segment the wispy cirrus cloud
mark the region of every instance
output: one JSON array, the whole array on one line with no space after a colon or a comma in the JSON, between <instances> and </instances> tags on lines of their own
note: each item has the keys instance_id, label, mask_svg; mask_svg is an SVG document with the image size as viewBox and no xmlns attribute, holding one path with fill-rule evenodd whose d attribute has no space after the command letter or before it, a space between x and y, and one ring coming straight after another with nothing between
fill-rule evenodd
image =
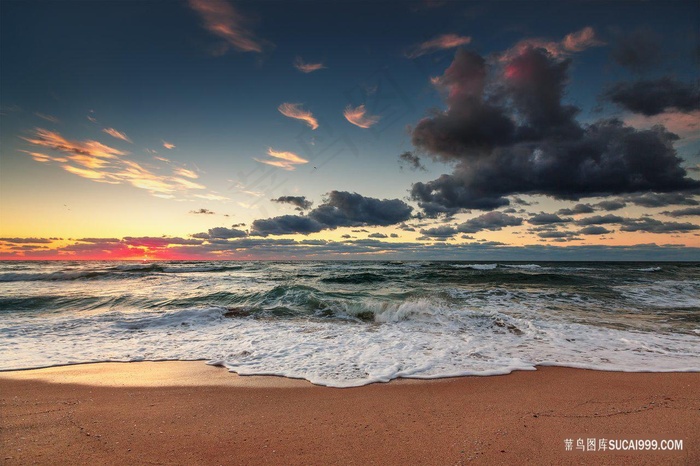
<instances>
[{"instance_id":1,"label":"wispy cirrus cloud","mask_svg":"<svg viewBox=\"0 0 700 466\"><path fill-rule=\"evenodd\" d=\"M258 38L249 28L247 18L225 0L189 0L189 6L198 13L202 20L204 27L212 34L224 40L223 46L217 50L217 55L223 54L230 48L244 52L254 52L261 53L264 49L264 41Z\"/></svg>"},{"instance_id":2,"label":"wispy cirrus cloud","mask_svg":"<svg viewBox=\"0 0 700 466\"><path fill-rule=\"evenodd\" d=\"M468 36L461 36L454 34L444 34L427 41L421 43L412 47L405 53L408 58L416 58L426 54L432 53L441 50L450 49L471 43L472 38Z\"/></svg>"},{"instance_id":3,"label":"wispy cirrus cloud","mask_svg":"<svg viewBox=\"0 0 700 466\"><path fill-rule=\"evenodd\" d=\"M321 63L305 63L301 57L296 57L293 63L294 67L298 70L302 72L307 74L318 70L327 68Z\"/></svg>"},{"instance_id":4,"label":"wispy cirrus cloud","mask_svg":"<svg viewBox=\"0 0 700 466\"><path fill-rule=\"evenodd\" d=\"M302 104L292 103L282 103L278 108L279 112L286 116L290 118L302 120L313 130L318 129L318 122L311 112L303 109Z\"/></svg>"},{"instance_id":5,"label":"wispy cirrus cloud","mask_svg":"<svg viewBox=\"0 0 700 466\"><path fill-rule=\"evenodd\" d=\"M199 177L199 175L193 171L180 167L173 169L174 173L180 176L189 178L194 179L200 178Z\"/></svg>"},{"instance_id":6,"label":"wispy cirrus cloud","mask_svg":"<svg viewBox=\"0 0 700 466\"><path fill-rule=\"evenodd\" d=\"M115 184L127 183L137 188L146 190L157 197L174 198L178 194L184 194L194 190L205 190L206 187L191 180L197 179L197 174L182 167L172 168L170 163L162 163L160 167L148 165L127 159L128 153L93 140L73 141L64 137L59 133L37 128L34 136L21 138L32 144L68 155L59 157L33 151L21 150L39 162L56 164L69 173L97 182ZM165 169L171 173L166 174L162 173Z\"/></svg>"},{"instance_id":7,"label":"wispy cirrus cloud","mask_svg":"<svg viewBox=\"0 0 700 466\"><path fill-rule=\"evenodd\" d=\"M20 152L23 152L31 156L35 161L44 163L53 161L63 163L68 161L68 159L61 157L53 157L42 153L23 150L20 150Z\"/></svg>"},{"instance_id":8,"label":"wispy cirrus cloud","mask_svg":"<svg viewBox=\"0 0 700 466\"><path fill-rule=\"evenodd\" d=\"M280 151L276 151L269 147L267 154L274 159L270 160L264 160L253 158L258 162L292 171L296 169L295 165L305 164L309 161L292 152Z\"/></svg>"},{"instance_id":9,"label":"wispy cirrus cloud","mask_svg":"<svg viewBox=\"0 0 700 466\"><path fill-rule=\"evenodd\" d=\"M170 150L175 148L177 147L173 144L169 142L163 140L163 147Z\"/></svg>"},{"instance_id":10,"label":"wispy cirrus cloud","mask_svg":"<svg viewBox=\"0 0 700 466\"><path fill-rule=\"evenodd\" d=\"M57 132L36 128L34 137L22 137L25 141L38 146L46 147L50 149L69 154L67 159L77 164L90 169L103 167L110 162L107 161L129 154L93 140L79 141L71 141L63 137Z\"/></svg>"},{"instance_id":11,"label":"wispy cirrus cloud","mask_svg":"<svg viewBox=\"0 0 700 466\"><path fill-rule=\"evenodd\" d=\"M216 194L212 193L209 193L205 194L194 194L194 197L201 199L212 201L225 201L230 200L230 198Z\"/></svg>"},{"instance_id":12,"label":"wispy cirrus cloud","mask_svg":"<svg viewBox=\"0 0 700 466\"><path fill-rule=\"evenodd\" d=\"M133 143L129 137L124 133L117 130L113 128L104 128L102 131L107 134L117 139L118 139L122 140L126 142Z\"/></svg>"},{"instance_id":13,"label":"wispy cirrus cloud","mask_svg":"<svg viewBox=\"0 0 700 466\"><path fill-rule=\"evenodd\" d=\"M59 119L51 115L46 114L39 112L35 112L35 115L38 117L53 123L59 123L60 121Z\"/></svg>"},{"instance_id":14,"label":"wispy cirrus cloud","mask_svg":"<svg viewBox=\"0 0 700 466\"><path fill-rule=\"evenodd\" d=\"M344 113L345 118L351 123L361 128L369 128L375 124L380 120L380 116L376 116L368 115L364 104L357 107L353 107L349 105L345 108Z\"/></svg>"}]
</instances>

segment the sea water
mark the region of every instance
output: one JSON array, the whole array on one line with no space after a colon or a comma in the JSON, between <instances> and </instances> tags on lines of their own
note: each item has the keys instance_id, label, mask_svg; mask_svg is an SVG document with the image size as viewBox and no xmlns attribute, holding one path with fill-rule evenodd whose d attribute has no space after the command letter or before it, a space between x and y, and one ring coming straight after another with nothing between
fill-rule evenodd
<instances>
[{"instance_id":1,"label":"sea water","mask_svg":"<svg viewBox=\"0 0 700 466\"><path fill-rule=\"evenodd\" d=\"M700 263L647 263L367 262L0 262L0 371L102 361L203 360L241 374L265 374L307 379L316 384L338 387L357 386L401 377L432 378L466 375L496 375L548 365L619 371L700 371Z\"/></svg>"}]
</instances>

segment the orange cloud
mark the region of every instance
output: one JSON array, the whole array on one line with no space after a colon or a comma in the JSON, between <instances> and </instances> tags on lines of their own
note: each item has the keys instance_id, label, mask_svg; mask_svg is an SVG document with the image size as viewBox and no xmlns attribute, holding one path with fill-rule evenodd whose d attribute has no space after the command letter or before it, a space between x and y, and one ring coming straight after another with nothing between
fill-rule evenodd
<instances>
[{"instance_id":1,"label":"orange cloud","mask_svg":"<svg viewBox=\"0 0 700 466\"><path fill-rule=\"evenodd\" d=\"M303 121L313 130L317 129L319 125L316 119L315 119L310 111L303 110L301 107L302 104L288 103L282 103L278 108L279 112L286 116L290 118L298 119Z\"/></svg>"},{"instance_id":2,"label":"orange cloud","mask_svg":"<svg viewBox=\"0 0 700 466\"><path fill-rule=\"evenodd\" d=\"M470 43L472 39L467 36L459 36L455 34L444 34L412 47L405 55L409 58L416 58L423 55L434 52L438 50L443 50L453 48Z\"/></svg>"},{"instance_id":3,"label":"orange cloud","mask_svg":"<svg viewBox=\"0 0 700 466\"><path fill-rule=\"evenodd\" d=\"M98 172L94 170L80 168L69 165L64 165L62 168L67 171L81 177L93 180L102 180L105 178L105 174Z\"/></svg>"},{"instance_id":4,"label":"orange cloud","mask_svg":"<svg viewBox=\"0 0 700 466\"><path fill-rule=\"evenodd\" d=\"M58 151L80 155L84 155L106 159L113 159L119 156L127 155L128 153L116 149L93 140L87 140L82 142L70 141L62 137L59 133L37 128L35 138L29 138L21 137L26 141L36 145L47 147Z\"/></svg>"},{"instance_id":5,"label":"orange cloud","mask_svg":"<svg viewBox=\"0 0 700 466\"><path fill-rule=\"evenodd\" d=\"M295 165L308 163L309 161L291 152L280 151L276 151L269 147L267 154L275 159L271 160L262 160L254 158L257 162L285 169L291 171L296 169Z\"/></svg>"},{"instance_id":6,"label":"orange cloud","mask_svg":"<svg viewBox=\"0 0 700 466\"><path fill-rule=\"evenodd\" d=\"M165 141L163 141L163 147L165 147L167 149L173 149L177 147L173 144Z\"/></svg>"},{"instance_id":7,"label":"orange cloud","mask_svg":"<svg viewBox=\"0 0 700 466\"><path fill-rule=\"evenodd\" d=\"M327 68L321 63L305 63L300 57L296 57L296 58L293 64L296 69L304 73L311 73L311 72Z\"/></svg>"},{"instance_id":8,"label":"orange cloud","mask_svg":"<svg viewBox=\"0 0 700 466\"><path fill-rule=\"evenodd\" d=\"M364 104L354 108L349 105L344 111L344 115L347 120L354 125L363 128L369 128L375 124L380 120L380 116L371 116L366 114L366 110Z\"/></svg>"},{"instance_id":9,"label":"orange cloud","mask_svg":"<svg viewBox=\"0 0 700 466\"><path fill-rule=\"evenodd\" d=\"M132 141L127 137L125 133L115 130L117 129L111 128L104 128L102 131L107 134L108 134L113 137L127 142L132 143Z\"/></svg>"},{"instance_id":10,"label":"orange cloud","mask_svg":"<svg viewBox=\"0 0 700 466\"><path fill-rule=\"evenodd\" d=\"M56 163L64 170L75 175L98 182L115 184L126 183L138 188L146 190L157 197L172 198L177 194L185 194L193 190L205 190L206 186L190 180L199 177L196 173L181 167L171 169L168 163L168 169L172 170L171 174L161 174L156 167L148 167L124 157L129 153L123 152L92 140L82 141L71 141L65 138L58 133L36 128L36 137L23 137L29 143L69 154L65 157L55 157L37 152L23 151L39 162L46 163Z\"/></svg>"},{"instance_id":11,"label":"orange cloud","mask_svg":"<svg viewBox=\"0 0 700 466\"><path fill-rule=\"evenodd\" d=\"M64 163L69 159L63 158L54 157L41 153L22 150L19 152L23 152L29 154L35 161L44 163L53 161L54 162Z\"/></svg>"},{"instance_id":12,"label":"orange cloud","mask_svg":"<svg viewBox=\"0 0 700 466\"><path fill-rule=\"evenodd\" d=\"M224 47L218 50L216 54L224 54L230 46L239 51L259 53L263 51L263 44L246 26L246 18L224 0L189 0L190 7L200 15L204 26L207 30L225 41Z\"/></svg>"},{"instance_id":13,"label":"orange cloud","mask_svg":"<svg viewBox=\"0 0 700 466\"><path fill-rule=\"evenodd\" d=\"M174 173L180 176L182 176L193 179L197 179L199 177L198 174L190 170L180 167L173 169Z\"/></svg>"}]
</instances>

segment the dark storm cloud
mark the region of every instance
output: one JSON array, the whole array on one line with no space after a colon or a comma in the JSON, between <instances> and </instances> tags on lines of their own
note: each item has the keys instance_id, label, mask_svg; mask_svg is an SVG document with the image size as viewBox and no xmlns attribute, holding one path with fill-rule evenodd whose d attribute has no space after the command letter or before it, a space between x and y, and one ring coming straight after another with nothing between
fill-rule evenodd
<instances>
[{"instance_id":1,"label":"dark storm cloud","mask_svg":"<svg viewBox=\"0 0 700 466\"><path fill-rule=\"evenodd\" d=\"M700 205L700 202L694 199L694 194L686 193L671 192L669 193L650 193L629 195L624 197L624 201L637 205L645 207L664 207L670 205L692 205L690 206Z\"/></svg>"},{"instance_id":2,"label":"dark storm cloud","mask_svg":"<svg viewBox=\"0 0 700 466\"><path fill-rule=\"evenodd\" d=\"M600 226L588 226L578 231L577 234L588 235L598 235L607 234L612 232L612 230L609 230L604 227Z\"/></svg>"},{"instance_id":3,"label":"dark storm cloud","mask_svg":"<svg viewBox=\"0 0 700 466\"><path fill-rule=\"evenodd\" d=\"M198 233L193 235L192 234L193 238L204 239L223 239L240 238L248 236L246 232L235 228L215 227L216 228L209 229L207 233Z\"/></svg>"},{"instance_id":4,"label":"dark storm cloud","mask_svg":"<svg viewBox=\"0 0 700 466\"><path fill-rule=\"evenodd\" d=\"M511 201L515 204L523 206L529 206L534 205L539 203L537 202L529 202L521 198L516 196L517 197L513 197Z\"/></svg>"},{"instance_id":5,"label":"dark storm cloud","mask_svg":"<svg viewBox=\"0 0 700 466\"><path fill-rule=\"evenodd\" d=\"M251 230L251 234L263 236L298 233L305 234L313 233L326 229L349 226L386 226L396 224L409 219L413 208L398 199L384 200L368 197L355 193L336 191L331 191L324 203L312 210L305 216L292 216L288 215L274 218L254 221Z\"/></svg>"},{"instance_id":6,"label":"dark storm cloud","mask_svg":"<svg viewBox=\"0 0 700 466\"><path fill-rule=\"evenodd\" d=\"M596 225L620 223L626 220L625 218L615 215L609 214L603 216L599 215L583 218L575 222L578 226Z\"/></svg>"},{"instance_id":7,"label":"dark storm cloud","mask_svg":"<svg viewBox=\"0 0 700 466\"><path fill-rule=\"evenodd\" d=\"M464 180L459 174L451 175L443 174L438 179L424 183L420 181L412 185L411 192L411 197L418 202L420 206L428 216L435 216L439 214L452 215L464 209L493 210L509 204L508 199L490 193L487 188L479 191L470 185L472 176L468 173Z\"/></svg>"},{"instance_id":8,"label":"dark storm cloud","mask_svg":"<svg viewBox=\"0 0 700 466\"><path fill-rule=\"evenodd\" d=\"M424 237L439 238L444 238L451 237L457 234L458 230L450 226L445 225L437 227L426 229L421 229L420 232Z\"/></svg>"},{"instance_id":9,"label":"dark storm cloud","mask_svg":"<svg viewBox=\"0 0 700 466\"><path fill-rule=\"evenodd\" d=\"M8 243L12 243L19 244L23 243L36 244L45 244L52 243L52 240L48 238L0 238L0 241Z\"/></svg>"},{"instance_id":10,"label":"dark storm cloud","mask_svg":"<svg viewBox=\"0 0 700 466\"><path fill-rule=\"evenodd\" d=\"M609 200L607 201L602 201L594 205L604 211L614 211L626 207L626 202L617 200Z\"/></svg>"},{"instance_id":11,"label":"dark storm cloud","mask_svg":"<svg viewBox=\"0 0 700 466\"><path fill-rule=\"evenodd\" d=\"M117 238L80 238L80 239L75 240L79 242L92 243L104 243L102 244L111 243L117 243L121 242L121 240Z\"/></svg>"},{"instance_id":12,"label":"dark storm cloud","mask_svg":"<svg viewBox=\"0 0 700 466\"><path fill-rule=\"evenodd\" d=\"M571 218L562 218L555 214L541 212L541 213L535 215L528 220L528 223L535 225L542 225L562 223L566 223L571 221Z\"/></svg>"},{"instance_id":13,"label":"dark storm cloud","mask_svg":"<svg viewBox=\"0 0 700 466\"><path fill-rule=\"evenodd\" d=\"M640 30L619 37L611 52L611 56L618 64L635 72L642 72L653 68L661 63L663 56L660 44L660 39L656 34L649 30Z\"/></svg>"},{"instance_id":14,"label":"dark storm cloud","mask_svg":"<svg viewBox=\"0 0 700 466\"><path fill-rule=\"evenodd\" d=\"M654 80L642 80L631 83L627 82L617 83L606 92L606 97L612 102L629 111L649 116L657 115L671 109L688 112L700 109L700 91L697 86L681 82L669 77L664 77Z\"/></svg>"},{"instance_id":15,"label":"dark storm cloud","mask_svg":"<svg viewBox=\"0 0 700 466\"><path fill-rule=\"evenodd\" d=\"M693 216L700 216L700 207L692 207L688 208L671 211L665 211L661 213L672 217Z\"/></svg>"},{"instance_id":16,"label":"dark storm cloud","mask_svg":"<svg viewBox=\"0 0 700 466\"><path fill-rule=\"evenodd\" d=\"M490 212L471 219L457 226L457 230L462 233L476 233L483 230L497 231L509 226L518 226L522 224L522 218L517 217L499 212Z\"/></svg>"},{"instance_id":17,"label":"dark storm cloud","mask_svg":"<svg viewBox=\"0 0 700 466\"><path fill-rule=\"evenodd\" d=\"M425 183L419 182L412 185L411 194L428 216L456 213L464 209L492 210L510 203L506 196L518 194L545 194L559 199L576 200L580 198L654 190L658 192L677 191L700 187L700 182L687 177L673 146L678 137L661 127L645 130L632 129L616 119L603 119L582 127L575 119L579 109L561 102L568 77L569 61L556 59L541 49L525 49L522 53L504 64L488 67L484 59L472 52L459 51L444 75L433 82L446 93L447 111L434 113L417 124L412 133L412 141L416 148L440 160L455 163L454 172Z\"/></svg>"},{"instance_id":18,"label":"dark storm cloud","mask_svg":"<svg viewBox=\"0 0 700 466\"><path fill-rule=\"evenodd\" d=\"M448 161L453 159L454 155L469 151L487 151L510 140L514 136L515 126L501 108L485 99L483 94L486 84L487 70L486 61L476 53L459 50L450 66L436 82L438 86L447 91L448 110L443 113L436 113L431 117L421 120L412 133L412 141L415 146Z\"/></svg>"},{"instance_id":19,"label":"dark storm cloud","mask_svg":"<svg viewBox=\"0 0 700 466\"><path fill-rule=\"evenodd\" d=\"M251 228L251 235L257 236L280 235L296 233L307 234L318 232L328 227L311 218L305 216L285 215L267 219L260 219L253 222Z\"/></svg>"},{"instance_id":20,"label":"dark storm cloud","mask_svg":"<svg viewBox=\"0 0 700 466\"><path fill-rule=\"evenodd\" d=\"M621 231L632 232L639 231L653 233L681 233L700 229L700 225L690 223L664 222L648 217L636 219L626 219L622 224Z\"/></svg>"},{"instance_id":21,"label":"dark storm cloud","mask_svg":"<svg viewBox=\"0 0 700 466\"><path fill-rule=\"evenodd\" d=\"M409 151L406 151L399 156L400 164L406 164L413 170L421 170L425 171L427 169L422 165L420 157Z\"/></svg>"},{"instance_id":22,"label":"dark storm cloud","mask_svg":"<svg viewBox=\"0 0 700 466\"><path fill-rule=\"evenodd\" d=\"M368 197L355 193L336 191L331 191L324 203L320 205L307 215L330 228L345 226L385 226L400 223L410 218L412 208L404 202L398 199L384 200Z\"/></svg>"},{"instance_id":23,"label":"dark storm cloud","mask_svg":"<svg viewBox=\"0 0 700 466\"><path fill-rule=\"evenodd\" d=\"M568 238L575 237L576 233L572 232L558 231L546 231L538 233L537 232L537 236L544 239L549 239Z\"/></svg>"},{"instance_id":24,"label":"dark storm cloud","mask_svg":"<svg viewBox=\"0 0 700 466\"><path fill-rule=\"evenodd\" d=\"M307 210L312 206L313 202L307 200L305 196L282 196L276 199L271 199L272 202L281 203L287 203L296 206L296 210Z\"/></svg>"},{"instance_id":25,"label":"dark storm cloud","mask_svg":"<svg viewBox=\"0 0 700 466\"><path fill-rule=\"evenodd\" d=\"M596 210L589 204L578 204L571 208L566 208L558 210L557 213L559 215L574 215L578 214L591 213Z\"/></svg>"}]
</instances>

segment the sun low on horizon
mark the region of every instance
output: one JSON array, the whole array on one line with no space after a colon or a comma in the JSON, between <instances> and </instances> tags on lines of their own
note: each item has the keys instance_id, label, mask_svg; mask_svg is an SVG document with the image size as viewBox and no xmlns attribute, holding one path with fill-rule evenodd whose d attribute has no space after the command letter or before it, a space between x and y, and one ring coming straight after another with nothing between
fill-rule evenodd
<instances>
[{"instance_id":1,"label":"sun low on horizon","mask_svg":"<svg viewBox=\"0 0 700 466\"><path fill-rule=\"evenodd\" d=\"M661 2L573 1L569 2L393 1L367 2L189 0L175 1L1 1L0 6L0 260L288 260L292 259L483 260L700 260L700 4L693 1Z\"/></svg>"}]
</instances>

